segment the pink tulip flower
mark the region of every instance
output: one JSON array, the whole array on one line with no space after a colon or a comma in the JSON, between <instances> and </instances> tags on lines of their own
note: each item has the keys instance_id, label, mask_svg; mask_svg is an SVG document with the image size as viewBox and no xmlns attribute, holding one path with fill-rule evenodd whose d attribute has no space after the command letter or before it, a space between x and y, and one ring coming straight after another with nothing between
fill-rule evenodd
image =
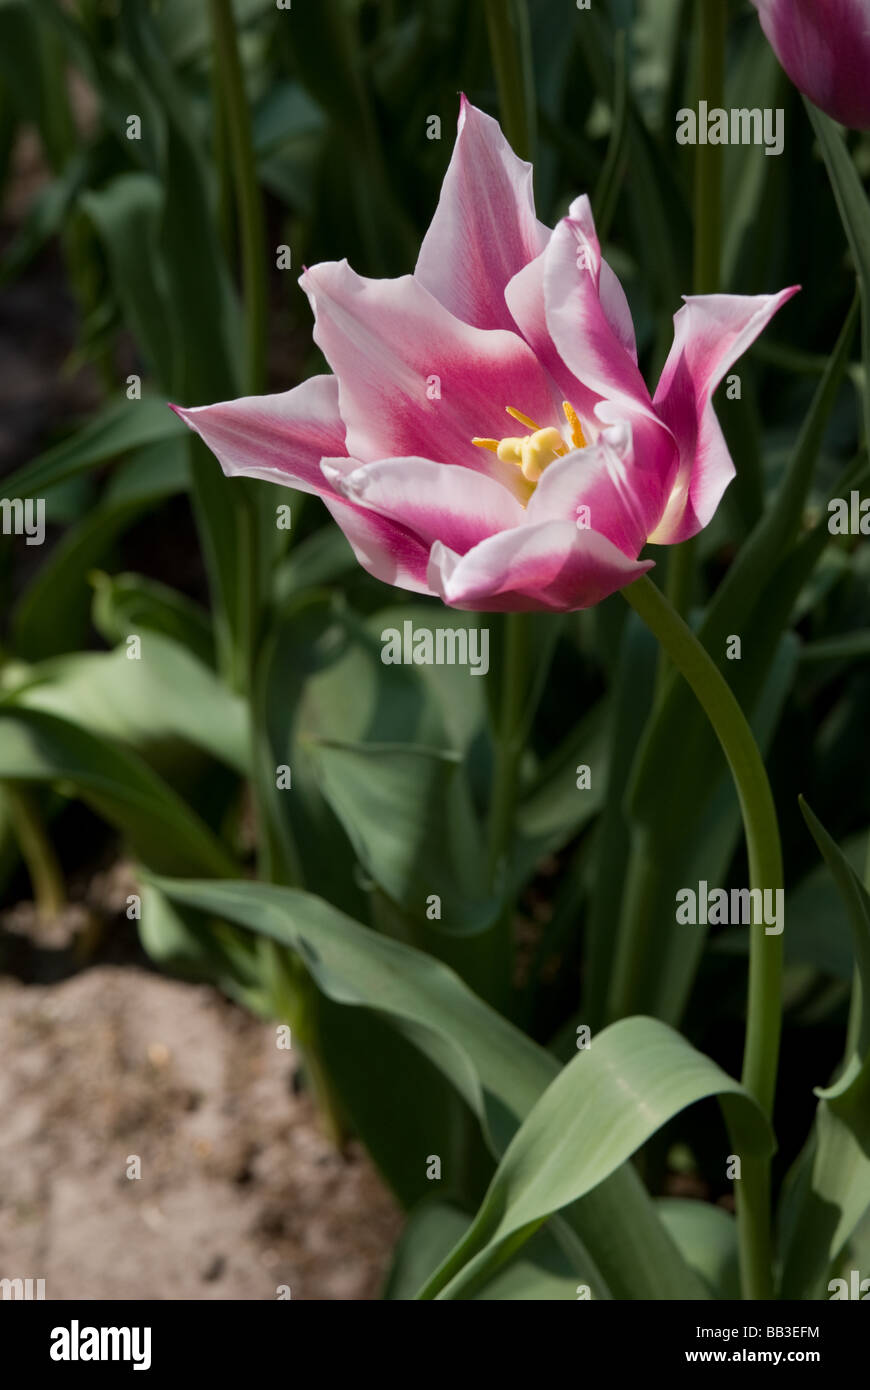
<instances>
[{"instance_id":1,"label":"pink tulip flower","mask_svg":"<svg viewBox=\"0 0 870 1390\"><path fill-rule=\"evenodd\" d=\"M671 544L691 536L708 523L735 471L710 401L718 382L791 294L690 297L676 315L674 344L652 398L640 373L630 310L617 277L602 257L588 198L579 197L553 231L536 220L531 167L514 156L497 122L462 99L456 146L413 275L381 280L361 278L345 262L314 265L299 279L314 309L314 337L334 374L317 376L286 392L177 411L215 453L225 473L269 480L321 496L364 568L381 580L471 611L574 610L589 606L640 577L653 563L638 556L646 543Z\"/></svg>"},{"instance_id":2,"label":"pink tulip flower","mask_svg":"<svg viewBox=\"0 0 870 1390\"><path fill-rule=\"evenodd\" d=\"M821 109L842 124L857 129L870 129L870 0L753 0L765 34L782 66L794 84Z\"/></svg>"}]
</instances>

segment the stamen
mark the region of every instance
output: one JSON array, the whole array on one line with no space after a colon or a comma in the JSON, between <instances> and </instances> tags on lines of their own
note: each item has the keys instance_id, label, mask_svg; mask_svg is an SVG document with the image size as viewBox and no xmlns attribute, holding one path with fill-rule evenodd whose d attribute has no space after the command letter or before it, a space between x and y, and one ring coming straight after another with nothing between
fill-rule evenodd
<instances>
[{"instance_id":1,"label":"stamen","mask_svg":"<svg viewBox=\"0 0 870 1390\"><path fill-rule=\"evenodd\" d=\"M507 406L506 412L521 423L522 423L535 432L539 431L541 427L529 417L513 407Z\"/></svg>"},{"instance_id":2,"label":"stamen","mask_svg":"<svg viewBox=\"0 0 870 1390\"><path fill-rule=\"evenodd\" d=\"M587 446L580 422L575 410L568 401L563 401L563 410L567 421L571 429L572 442L575 448L582 448Z\"/></svg>"},{"instance_id":3,"label":"stamen","mask_svg":"<svg viewBox=\"0 0 870 1390\"><path fill-rule=\"evenodd\" d=\"M471 442L475 446L488 449L493 452L497 452L499 441L493 439L474 437Z\"/></svg>"}]
</instances>

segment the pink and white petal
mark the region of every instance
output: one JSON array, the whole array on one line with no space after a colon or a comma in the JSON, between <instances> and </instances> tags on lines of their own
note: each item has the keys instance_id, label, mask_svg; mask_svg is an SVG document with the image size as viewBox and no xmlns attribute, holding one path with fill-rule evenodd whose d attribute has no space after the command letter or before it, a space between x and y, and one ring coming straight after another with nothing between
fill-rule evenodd
<instances>
[{"instance_id":1,"label":"pink and white petal","mask_svg":"<svg viewBox=\"0 0 870 1390\"><path fill-rule=\"evenodd\" d=\"M405 527L366 508L360 507L324 492L323 501L350 544L359 563L366 571L382 582L419 593L433 593L427 581L429 549Z\"/></svg>"},{"instance_id":2,"label":"pink and white petal","mask_svg":"<svg viewBox=\"0 0 870 1390\"><path fill-rule=\"evenodd\" d=\"M753 296L714 295L689 297L674 317L674 342L655 393L654 409L676 438L680 453L680 465L665 511L650 540L657 544L671 544L693 536L710 522L735 469L712 405L712 396L723 376L755 339L777 311L796 293L799 287L791 287L777 294Z\"/></svg>"},{"instance_id":3,"label":"pink and white petal","mask_svg":"<svg viewBox=\"0 0 870 1390\"><path fill-rule=\"evenodd\" d=\"M545 247L551 231L537 220L534 208L532 166L516 157L496 121L461 97L457 138L443 184L438 206L422 244L414 273L417 280L457 317L478 328L512 328L511 318L504 301L504 290L511 277Z\"/></svg>"},{"instance_id":4,"label":"pink and white petal","mask_svg":"<svg viewBox=\"0 0 870 1390\"><path fill-rule=\"evenodd\" d=\"M649 393L637 366L632 332L630 340L624 311L617 303L612 279L605 275L604 288L609 301L606 307L602 300L602 257L588 199L584 196L571 204L572 215L559 221L545 253L544 282L546 322L557 351L573 375L600 398L628 402L639 411L651 414Z\"/></svg>"},{"instance_id":5,"label":"pink and white petal","mask_svg":"<svg viewBox=\"0 0 870 1390\"><path fill-rule=\"evenodd\" d=\"M653 460L637 459L630 424L608 426L602 433L597 444L574 452L550 464L544 472L526 509L528 525L551 520L570 520L576 524L584 507L583 519L590 528L606 537L626 555L634 559L645 544L649 533L661 515L676 462L674 453L671 471L662 473Z\"/></svg>"},{"instance_id":6,"label":"pink and white petal","mask_svg":"<svg viewBox=\"0 0 870 1390\"><path fill-rule=\"evenodd\" d=\"M312 301L316 319L314 337L339 379L340 411L347 427L347 452L365 462L396 456L417 456L456 464L497 477L520 497L523 482L518 470L470 442L474 436L500 438L505 435L505 407L511 404L545 426L553 410L551 391L545 373L520 335L503 330L482 330L460 322L411 276L376 281L357 276L345 262L320 264L307 271L300 281Z\"/></svg>"},{"instance_id":7,"label":"pink and white petal","mask_svg":"<svg viewBox=\"0 0 870 1390\"><path fill-rule=\"evenodd\" d=\"M623 286L608 262L602 257L600 267L599 294L603 311L618 340L636 365L638 358L636 336L630 308Z\"/></svg>"},{"instance_id":8,"label":"pink and white petal","mask_svg":"<svg viewBox=\"0 0 870 1390\"><path fill-rule=\"evenodd\" d=\"M322 467L328 482L346 499L400 523L428 547L437 539L459 554L463 554L488 536L521 524L525 514L522 505L499 483L483 474L417 457L384 460L356 467L348 472L344 460L323 460Z\"/></svg>"},{"instance_id":9,"label":"pink and white petal","mask_svg":"<svg viewBox=\"0 0 870 1390\"><path fill-rule=\"evenodd\" d=\"M321 493L325 486L319 463L323 456L338 456L345 450L345 427L339 412L338 383L332 375L314 376L287 392L238 399L200 407L171 407L204 441L217 458L226 476L245 476L286 485L307 493Z\"/></svg>"},{"instance_id":10,"label":"pink and white petal","mask_svg":"<svg viewBox=\"0 0 870 1390\"><path fill-rule=\"evenodd\" d=\"M432 547L428 577L430 586L448 606L479 611L573 611L593 605L641 576L653 562L631 560L603 536L590 530L580 530L568 521L549 521L536 525L528 525L495 535L460 557L438 542Z\"/></svg>"},{"instance_id":11,"label":"pink and white petal","mask_svg":"<svg viewBox=\"0 0 870 1390\"><path fill-rule=\"evenodd\" d=\"M547 325L544 294L544 273L546 258L545 252L528 264L513 277L506 288L505 297L515 324L554 383L553 401L555 410L561 415L561 401L568 400L579 416L587 442L597 438L600 427L594 412L599 396L578 380L566 365L557 350Z\"/></svg>"}]
</instances>

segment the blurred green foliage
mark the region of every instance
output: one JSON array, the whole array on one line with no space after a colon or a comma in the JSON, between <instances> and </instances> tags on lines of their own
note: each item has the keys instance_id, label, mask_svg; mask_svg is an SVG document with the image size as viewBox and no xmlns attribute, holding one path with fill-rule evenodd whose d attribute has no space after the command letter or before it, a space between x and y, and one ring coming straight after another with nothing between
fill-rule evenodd
<instances>
[{"instance_id":1,"label":"blurred green foliage","mask_svg":"<svg viewBox=\"0 0 870 1390\"><path fill-rule=\"evenodd\" d=\"M654 650L618 595L589 613L534 619L539 674L501 902L479 877L493 763L500 643L485 693L452 669L384 667L377 633L410 617L418 628L438 622L437 604L390 592L361 572L319 503L261 485L230 484L164 403L200 404L240 394L262 352L265 389L283 390L321 368L297 274L306 263L346 257L362 275L409 273L449 159L460 91L495 115L500 107L484 4L442 0L234 0L235 38L250 118L253 189L240 183L224 48L215 45L221 6L198 0L3 0L0 4L0 179L12 190L20 137L37 135L43 178L24 216L5 226L0 287L38 286L58 255L79 326L69 363L98 383L99 404L49 426L0 486L6 496L45 498L50 542L37 559L3 536L0 778L31 789L45 835L22 840L37 895L68 840L77 806L88 803L149 876L140 924L145 949L166 968L211 981L266 1017L288 1018L335 1131L356 1130L408 1208L432 1194L424 1156L443 1156L442 1208L415 1208L386 1295L410 1298L461 1237L516 1129L521 1156L547 1146L557 1083L602 1139L586 1173L561 1156L564 1189L531 1203L537 1221L564 1207L488 1286L484 1298L574 1297L578 1281L604 1297L723 1297L733 1286L734 1221L725 1209L662 1198L671 1146L689 1146L700 1196L727 1197L721 1120L693 1102L739 1071L747 952L745 932L677 928L673 893L692 881L739 885L747 879L737 802L717 743L687 689L673 681L654 708ZM813 1085L825 1086L843 1058L853 960L867 961L866 900L834 841L855 861L870 827L870 546L827 533L827 499L866 485L867 354L854 351L856 277L870 305L870 142L810 119L771 55L748 3L729 9L725 104L785 108L787 154L771 159L758 146L723 150L722 291L753 294L800 282L804 288L740 367L741 398L717 403L739 473L712 525L698 538L691 621L738 696L765 753L780 817L788 885L784 1060L777 1111L776 1188L783 1180L784 1292L817 1298L869 1204L865 1094L868 1035L852 1004L849 1105L830 1093L814 1122ZM690 0L609 0L581 12L564 0L528 0L538 214L549 223L588 190L634 314L643 373L654 381L693 275L693 150L674 144L674 111L696 101L698 76ZM638 1010L662 1021L600 1038L613 1067L657 1098L630 1145L608 1144L608 1096L584 1100L582 1066L560 1072L581 1024L601 1024L626 883L641 854L651 865L646 900L648 966ZM519 931L509 999L492 982L499 916L517 899ZM22 891L13 796L0 804L0 874L9 896ZM267 321L251 345L252 284L244 237L258 225ZM797 794L814 808L813 832L838 879L822 877ZM654 1052L664 1036L667 1065L686 1085L660 1090ZM275 528L275 503L290 500L293 530ZM724 659L730 633L742 635L743 661ZM645 1141L645 1186L627 1159ZM444 920L426 918L428 894L441 895ZM594 768L592 790L577 790L577 765ZM275 787L279 766L292 769L292 790ZM129 635L141 638L141 661L128 661ZM278 268L279 247L289 247L293 273Z\"/></svg>"}]
</instances>

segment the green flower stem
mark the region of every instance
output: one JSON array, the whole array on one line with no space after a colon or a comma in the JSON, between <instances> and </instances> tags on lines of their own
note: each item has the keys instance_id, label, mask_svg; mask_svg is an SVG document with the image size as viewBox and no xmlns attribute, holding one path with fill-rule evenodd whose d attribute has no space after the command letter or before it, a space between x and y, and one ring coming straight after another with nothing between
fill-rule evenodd
<instances>
[{"instance_id":1,"label":"green flower stem","mask_svg":"<svg viewBox=\"0 0 870 1390\"><path fill-rule=\"evenodd\" d=\"M646 575L621 592L660 642L672 663L688 682L710 721L731 769L740 803L748 851L751 887L776 891L783 888L782 856L775 806L761 755L739 704L715 663L663 594ZM767 936L761 923L751 930L747 1017L742 1082L771 1118L776 1085L781 1023L783 936ZM772 1297L772 1256L770 1226L770 1161L744 1158L741 1177L736 1187L741 1276L744 1298L757 1299ZM617 1014L631 1012L631 998L615 999ZM636 955L643 942L630 943Z\"/></svg>"},{"instance_id":2,"label":"green flower stem","mask_svg":"<svg viewBox=\"0 0 870 1390\"><path fill-rule=\"evenodd\" d=\"M58 916L66 901L65 885L61 868L40 816L30 792L21 785L5 782L2 791L9 807L12 829L30 878L35 902L40 915L48 921Z\"/></svg>"},{"instance_id":3,"label":"green flower stem","mask_svg":"<svg viewBox=\"0 0 870 1390\"><path fill-rule=\"evenodd\" d=\"M693 293L698 294L715 293L720 287L722 240L722 149L719 145L699 144L694 149L694 245ZM723 106L724 90L724 63L727 23L727 0L703 0L696 5L697 27L698 94L711 108ZM678 612L685 613L691 602L695 568L695 546L693 540L672 549L669 553L667 571L667 595ZM659 691L668 671L667 662L661 662Z\"/></svg>"},{"instance_id":4,"label":"green flower stem","mask_svg":"<svg viewBox=\"0 0 870 1390\"><path fill-rule=\"evenodd\" d=\"M536 123L534 85L529 24L526 0L484 0L490 48L498 87L502 125L508 141L519 156L528 160L534 159Z\"/></svg>"}]
</instances>

